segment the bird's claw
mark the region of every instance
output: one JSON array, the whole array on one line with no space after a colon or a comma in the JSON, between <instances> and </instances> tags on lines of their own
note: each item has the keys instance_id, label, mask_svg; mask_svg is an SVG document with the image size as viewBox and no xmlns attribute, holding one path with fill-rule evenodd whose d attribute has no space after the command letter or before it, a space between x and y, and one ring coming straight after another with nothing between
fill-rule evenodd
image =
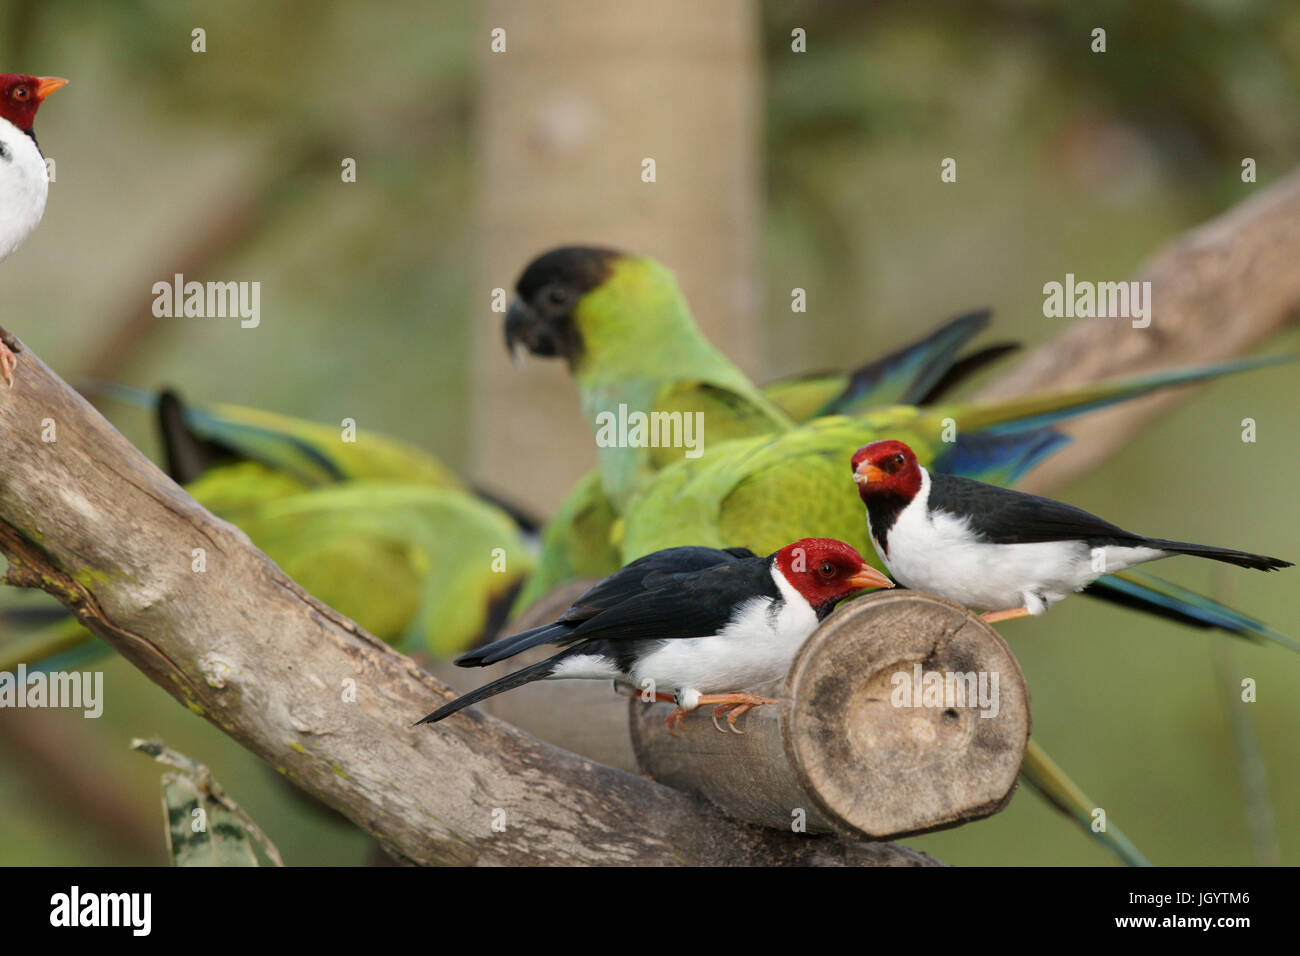
<instances>
[{"instance_id":1,"label":"bird's claw","mask_svg":"<svg viewBox=\"0 0 1300 956\"><path fill-rule=\"evenodd\" d=\"M718 717L725 715L729 730L738 735L744 735L745 731L739 730L736 720L755 707L766 705L780 704L778 700L746 692L700 696L700 705L715 704L712 717L715 728L720 732L725 732L718 722Z\"/></svg>"},{"instance_id":2,"label":"bird's claw","mask_svg":"<svg viewBox=\"0 0 1300 956\"><path fill-rule=\"evenodd\" d=\"M755 705L751 704L743 704L729 703L719 705L714 708L712 715L712 723L719 732L726 732L718 723L718 718L725 714L728 726L731 732L738 735L744 735L745 732L737 727L736 720Z\"/></svg>"},{"instance_id":3,"label":"bird's claw","mask_svg":"<svg viewBox=\"0 0 1300 956\"><path fill-rule=\"evenodd\" d=\"M682 723L689 712L679 706L670 713L666 719L666 724L669 734L675 737L679 737L683 735L681 731L685 729L682 725Z\"/></svg>"},{"instance_id":4,"label":"bird's claw","mask_svg":"<svg viewBox=\"0 0 1300 956\"><path fill-rule=\"evenodd\" d=\"M736 720L755 707L764 705L779 704L778 700L746 692L700 696L697 706L715 705L712 714L713 725L721 734L726 732L718 722L718 718L725 715L730 732L740 735L746 733L737 727ZM680 730L684 730L683 722L690 711L678 706L666 717L666 723L669 733L673 736L681 736Z\"/></svg>"}]
</instances>

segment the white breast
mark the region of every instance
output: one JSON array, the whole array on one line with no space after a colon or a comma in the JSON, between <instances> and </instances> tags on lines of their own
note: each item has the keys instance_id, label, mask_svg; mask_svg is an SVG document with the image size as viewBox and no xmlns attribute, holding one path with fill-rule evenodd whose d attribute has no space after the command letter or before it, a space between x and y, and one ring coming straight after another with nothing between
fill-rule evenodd
<instances>
[{"instance_id":1,"label":"white breast","mask_svg":"<svg viewBox=\"0 0 1300 956\"><path fill-rule=\"evenodd\" d=\"M6 120L0 119L0 259L7 258L39 224L43 215L48 191L48 182L46 165L34 141Z\"/></svg>"},{"instance_id":2,"label":"white breast","mask_svg":"<svg viewBox=\"0 0 1300 956\"><path fill-rule=\"evenodd\" d=\"M773 565L771 574L784 600L778 603L767 597L753 598L741 611L733 622L717 634L697 638L669 640L639 662L631 676L634 684L640 687L647 678L662 692L673 693L682 690L715 693L743 690L784 676L796 653L818 624L816 613L810 605Z\"/></svg>"}]
</instances>

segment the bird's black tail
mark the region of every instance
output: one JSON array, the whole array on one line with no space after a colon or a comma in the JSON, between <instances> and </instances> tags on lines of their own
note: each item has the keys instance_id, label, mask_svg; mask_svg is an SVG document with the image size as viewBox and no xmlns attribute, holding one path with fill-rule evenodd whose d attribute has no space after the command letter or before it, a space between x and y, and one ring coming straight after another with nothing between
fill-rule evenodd
<instances>
[{"instance_id":1,"label":"bird's black tail","mask_svg":"<svg viewBox=\"0 0 1300 956\"><path fill-rule=\"evenodd\" d=\"M547 659L521 669L476 689L442 706L421 720L416 724L433 723L439 721L465 708L488 698L531 682L545 678L551 674L559 662L569 655L572 651L564 651Z\"/></svg>"},{"instance_id":2,"label":"bird's black tail","mask_svg":"<svg viewBox=\"0 0 1300 956\"><path fill-rule=\"evenodd\" d=\"M562 623L554 623L536 627L519 633L500 638L490 643L469 651L454 660L457 666L466 667L487 666L513 656L523 651L542 644L559 642L572 631L573 627Z\"/></svg>"},{"instance_id":3,"label":"bird's black tail","mask_svg":"<svg viewBox=\"0 0 1300 956\"><path fill-rule=\"evenodd\" d=\"M1230 549L1204 545L1160 539L1145 539L1142 545L1175 553L1201 557L1233 564L1238 566L1265 571L1271 571L1293 566L1292 562L1267 556Z\"/></svg>"}]
</instances>

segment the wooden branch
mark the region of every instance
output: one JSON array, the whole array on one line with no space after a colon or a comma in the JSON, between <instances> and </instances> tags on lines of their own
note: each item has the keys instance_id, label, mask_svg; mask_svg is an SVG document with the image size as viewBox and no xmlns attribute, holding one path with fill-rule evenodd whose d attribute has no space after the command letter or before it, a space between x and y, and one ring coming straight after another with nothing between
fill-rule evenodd
<instances>
[{"instance_id":1,"label":"wooden branch","mask_svg":"<svg viewBox=\"0 0 1300 956\"><path fill-rule=\"evenodd\" d=\"M6 583L47 590L164 689L292 780L378 838L389 852L406 861L427 864L934 864L930 858L907 848L768 830L732 821L700 799L552 747L489 716L470 713L433 727L411 725L452 693L411 661L299 589L236 528L210 515L130 445L85 401L27 350L21 352L16 385L0 392L0 550L9 560Z\"/></svg>"},{"instance_id":2,"label":"wooden branch","mask_svg":"<svg viewBox=\"0 0 1300 956\"><path fill-rule=\"evenodd\" d=\"M1069 324L1062 332L982 391L980 398L1006 398L1048 388L1075 386L1178 365L1204 364L1241 355L1275 335L1300 316L1300 175L1299 169L1224 214L1173 241L1141 270L1135 279L1151 282L1152 313L1149 328L1134 328L1130 320L1110 318L1080 320L1044 319ZM1051 457L1021 484L1024 489L1040 493L1096 466L1159 413L1189 394L1186 388L1131 402L1075 420L1062 428L1074 437L1074 443Z\"/></svg>"}]
</instances>

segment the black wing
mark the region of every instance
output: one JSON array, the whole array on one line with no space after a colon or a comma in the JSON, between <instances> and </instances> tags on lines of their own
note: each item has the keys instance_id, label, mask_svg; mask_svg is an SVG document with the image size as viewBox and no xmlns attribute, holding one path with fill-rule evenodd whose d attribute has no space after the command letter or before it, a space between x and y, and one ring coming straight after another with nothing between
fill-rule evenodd
<instances>
[{"instance_id":1,"label":"black wing","mask_svg":"<svg viewBox=\"0 0 1300 956\"><path fill-rule=\"evenodd\" d=\"M748 599L761 596L779 600L780 594L771 575L769 561L761 557L718 565L692 574L674 575L659 586L634 595L576 625L569 636L570 640L624 641L637 639L666 640L705 636L717 633L731 620L736 608Z\"/></svg>"},{"instance_id":2,"label":"black wing","mask_svg":"<svg viewBox=\"0 0 1300 956\"><path fill-rule=\"evenodd\" d=\"M454 662L461 667L487 666L542 644L568 645L582 639L579 629L588 622L652 591L678 593L694 578L713 566L753 562L766 569L767 565L746 548L719 550L703 547L689 546L662 550L639 558L595 585L578 598L556 622L504 637L464 654ZM650 611L654 604L636 605ZM650 630L652 625L643 619L642 624Z\"/></svg>"},{"instance_id":3,"label":"black wing","mask_svg":"<svg viewBox=\"0 0 1300 956\"><path fill-rule=\"evenodd\" d=\"M578 622L586 620L640 592L666 585L682 576L690 576L715 565L724 564L757 557L752 551L742 548L721 550L697 546L684 546L661 550L637 559L595 585L581 595L558 620L565 622Z\"/></svg>"},{"instance_id":4,"label":"black wing","mask_svg":"<svg viewBox=\"0 0 1300 956\"><path fill-rule=\"evenodd\" d=\"M1131 533L1081 509L1055 500L999 487L959 476L931 473L930 508L968 519L971 529L985 541L1001 544L1078 540L1087 542L1091 545L1142 545L1148 540L1142 536Z\"/></svg>"}]
</instances>

